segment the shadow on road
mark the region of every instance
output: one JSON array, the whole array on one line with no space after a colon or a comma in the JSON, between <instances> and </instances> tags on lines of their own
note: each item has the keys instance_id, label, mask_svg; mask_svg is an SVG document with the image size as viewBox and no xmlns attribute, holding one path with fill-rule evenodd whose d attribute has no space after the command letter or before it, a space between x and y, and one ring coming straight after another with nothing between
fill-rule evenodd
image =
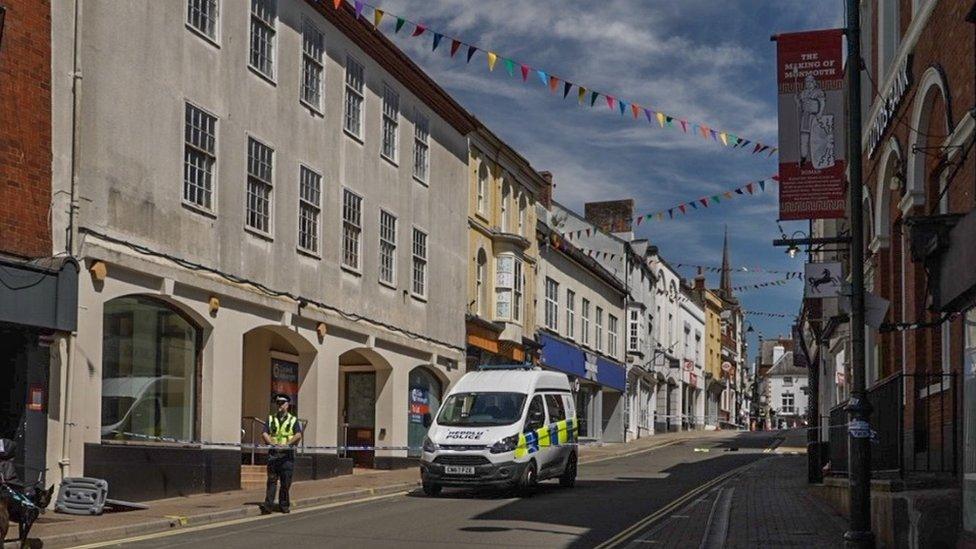
<instances>
[{"instance_id":1,"label":"shadow on road","mask_svg":"<svg viewBox=\"0 0 976 549\"><path fill-rule=\"evenodd\" d=\"M543 482L531 496L513 499L511 491L489 490L447 490L439 497L455 499L511 499L508 503L472 517L473 520L518 522L518 526L480 526L461 528L467 532L482 532L486 534L508 531L550 532L566 536L568 531L585 531L569 543L569 547L592 547L609 538L704 483L735 468L763 459L767 455L757 452L737 453L729 450L733 448L761 449L782 441L782 435L774 432L758 433L731 434L729 439L684 442L658 451L580 467L582 477L572 489L561 488L555 481ZM548 524L564 528L550 530L522 526L527 523ZM655 467L662 458L679 463L662 470ZM709 446L709 453L694 452L695 446ZM424 497L419 490L410 495Z\"/></svg>"}]
</instances>

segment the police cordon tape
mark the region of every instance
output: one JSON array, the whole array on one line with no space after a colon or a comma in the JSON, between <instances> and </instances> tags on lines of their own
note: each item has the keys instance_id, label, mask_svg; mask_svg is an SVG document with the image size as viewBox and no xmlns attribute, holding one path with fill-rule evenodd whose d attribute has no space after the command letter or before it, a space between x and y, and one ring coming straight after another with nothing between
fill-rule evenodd
<instances>
[{"instance_id":1,"label":"police cordon tape","mask_svg":"<svg viewBox=\"0 0 976 549\"><path fill-rule=\"evenodd\" d=\"M236 448L248 450L255 449L282 449L279 445L254 444L239 442L226 442L186 439L113 430L112 433L124 439L131 439L187 445ZM333 450L346 452L353 451L401 451L422 450L423 446L325 445L296 446L295 451L322 450ZM879 438L876 431L856 421L843 424L800 427L795 427L790 429L818 430L827 429L848 429L855 438L869 438L876 442ZM592 446L604 446L609 443L596 440L579 440L574 436L573 441L559 442L559 445ZM450 446L469 448L480 445L475 444L446 444ZM742 424L733 424L737 431L747 431ZM667 418L682 418L687 419L691 416L663 416ZM490 447L489 442L479 446ZM445 446L444 442L438 445Z\"/></svg>"}]
</instances>

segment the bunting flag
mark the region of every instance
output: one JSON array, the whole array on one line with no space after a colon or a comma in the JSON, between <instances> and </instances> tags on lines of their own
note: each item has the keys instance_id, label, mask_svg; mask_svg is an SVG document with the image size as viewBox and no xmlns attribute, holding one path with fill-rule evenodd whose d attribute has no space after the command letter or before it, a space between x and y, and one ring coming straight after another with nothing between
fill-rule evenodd
<instances>
[{"instance_id":1,"label":"bunting flag","mask_svg":"<svg viewBox=\"0 0 976 549\"><path fill-rule=\"evenodd\" d=\"M704 271L718 273L726 271L737 273L746 273L755 274L759 273L772 274L779 274L786 275L786 279L790 279L794 278L799 279L803 277L803 271L798 271L782 270L765 268L760 266L747 267L743 266L731 267L725 269L721 267L682 262L672 264L677 268L691 268Z\"/></svg>"},{"instance_id":2,"label":"bunting flag","mask_svg":"<svg viewBox=\"0 0 976 549\"><path fill-rule=\"evenodd\" d=\"M677 210L683 215L687 215L689 205L692 210L698 211L698 204L701 204L704 208L708 208L712 203L718 204L725 200L729 200L734 198L738 195L744 197L747 195L743 190L748 190L748 195L752 196L753 185L757 184L764 192L766 183L771 181L776 183L777 175L772 177L754 182L749 182L741 186L723 193L684 202L667 209L652 213L644 214L633 219L633 222L638 225L644 221L650 221L656 217L658 220L663 219L663 214L666 212L671 220L675 217L674 211Z\"/></svg>"},{"instance_id":3,"label":"bunting flag","mask_svg":"<svg viewBox=\"0 0 976 549\"><path fill-rule=\"evenodd\" d=\"M552 88L552 92L557 92L558 85L551 84L550 77L565 84L564 98L568 95L568 91L573 85L580 89L580 104L586 90L591 93L590 107L594 105L599 96L605 97L611 111L616 111L615 105L619 105L621 115L625 114L627 106L631 106L635 120L639 118L638 113L644 109L649 123L655 118L661 128L675 128L673 122L677 120L683 133L689 133L689 128L697 128L702 137L710 140L726 148L744 148L749 144L753 144L752 155L758 155L766 151L766 158L770 157L779 150L776 146L742 138L730 132L715 129L705 125L692 123L685 119L654 110L634 102L624 100L610 94L595 91L582 85L512 59L512 63L524 66L523 81L527 80L527 70L535 70L546 75L543 84ZM387 14L397 18L394 33L398 33L406 23L413 25L414 29L410 36L417 37L423 35L429 30L427 26L403 16L393 14L377 6L361 0L345 0L346 3L351 3L357 20L361 18L364 9L373 9L373 27L379 29L382 18ZM434 43L431 51L436 51L440 42L445 36L452 39L451 56L453 58L462 44L468 47L467 60L468 64L478 50L488 51L446 33L431 31ZM491 52L489 56L489 71L493 71L498 57L497 53ZM333 0L334 9L341 9L344 0ZM512 77L515 70L508 70Z\"/></svg>"},{"instance_id":4,"label":"bunting flag","mask_svg":"<svg viewBox=\"0 0 976 549\"><path fill-rule=\"evenodd\" d=\"M785 285L794 277L787 277L787 278L755 284L731 287L731 290L735 292L740 292Z\"/></svg>"},{"instance_id":5,"label":"bunting flag","mask_svg":"<svg viewBox=\"0 0 976 549\"><path fill-rule=\"evenodd\" d=\"M771 318L785 318L790 319L797 318L798 315L794 314L782 313L771 312L753 311L743 311L743 314L747 316L757 316Z\"/></svg>"}]
</instances>

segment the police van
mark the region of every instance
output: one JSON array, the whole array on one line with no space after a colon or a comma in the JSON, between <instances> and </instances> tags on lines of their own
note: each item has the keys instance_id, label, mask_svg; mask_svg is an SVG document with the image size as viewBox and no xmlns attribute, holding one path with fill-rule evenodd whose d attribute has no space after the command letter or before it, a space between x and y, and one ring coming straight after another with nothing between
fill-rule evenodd
<instances>
[{"instance_id":1,"label":"police van","mask_svg":"<svg viewBox=\"0 0 976 549\"><path fill-rule=\"evenodd\" d=\"M540 480L557 478L563 487L572 487L575 483L578 461L577 444L578 425L569 380L565 374L519 365L486 366L462 377L448 393L424 440L421 464L422 487L425 494L435 496L445 487L485 487L516 488L522 491L530 489Z\"/></svg>"}]
</instances>

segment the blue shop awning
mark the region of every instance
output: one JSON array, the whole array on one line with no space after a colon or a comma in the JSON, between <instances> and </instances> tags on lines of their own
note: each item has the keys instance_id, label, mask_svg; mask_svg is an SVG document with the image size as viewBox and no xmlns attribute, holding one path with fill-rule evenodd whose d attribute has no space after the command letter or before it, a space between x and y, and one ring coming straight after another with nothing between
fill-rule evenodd
<instances>
[{"instance_id":1,"label":"blue shop awning","mask_svg":"<svg viewBox=\"0 0 976 549\"><path fill-rule=\"evenodd\" d=\"M623 365L585 350L571 342L562 339L548 333L541 333L539 338L542 345L541 357L543 365L583 379L587 379L616 390L624 391L626 387L626 370Z\"/></svg>"}]
</instances>

